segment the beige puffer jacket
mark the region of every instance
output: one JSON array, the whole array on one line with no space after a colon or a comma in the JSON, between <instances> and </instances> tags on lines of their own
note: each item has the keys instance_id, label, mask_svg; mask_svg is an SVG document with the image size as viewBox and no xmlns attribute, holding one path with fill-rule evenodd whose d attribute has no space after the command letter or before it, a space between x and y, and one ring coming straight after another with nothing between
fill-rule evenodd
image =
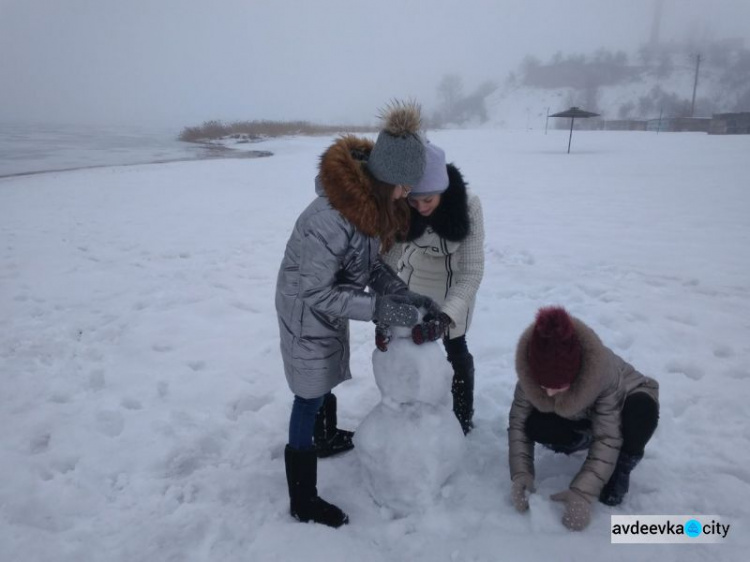
<instances>
[{"instance_id":1,"label":"beige puffer jacket","mask_svg":"<svg viewBox=\"0 0 750 562\"><path fill-rule=\"evenodd\" d=\"M622 443L620 416L625 399L632 393L645 392L658 402L658 382L642 374L604 345L592 329L576 318L572 318L576 333L582 346L582 369L568 391L550 397L532 378L527 357L527 348L533 328L533 324L527 328L521 336L516 350L516 368L518 379L509 417L509 461L511 478L515 479L523 474L534 476L534 443L526 437L524 427L527 419L534 409L544 413L554 413L562 417L573 420L587 418L592 422L593 441L584 464L569 487L585 495L594 502L612 474Z\"/></svg>"}]
</instances>

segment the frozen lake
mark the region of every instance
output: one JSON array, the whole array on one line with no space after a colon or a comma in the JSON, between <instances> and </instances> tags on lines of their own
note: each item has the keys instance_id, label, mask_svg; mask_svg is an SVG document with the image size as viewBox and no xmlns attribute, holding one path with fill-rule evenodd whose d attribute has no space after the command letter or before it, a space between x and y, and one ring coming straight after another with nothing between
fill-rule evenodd
<instances>
[{"instance_id":1,"label":"frozen lake","mask_svg":"<svg viewBox=\"0 0 750 562\"><path fill-rule=\"evenodd\" d=\"M112 127L17 124L4 123L0 127L0 177L39 172L106 166L209 158L217 156L217 149L195 144L178 141L179 129L164 128Z\"/></svg>"}]
</instances>

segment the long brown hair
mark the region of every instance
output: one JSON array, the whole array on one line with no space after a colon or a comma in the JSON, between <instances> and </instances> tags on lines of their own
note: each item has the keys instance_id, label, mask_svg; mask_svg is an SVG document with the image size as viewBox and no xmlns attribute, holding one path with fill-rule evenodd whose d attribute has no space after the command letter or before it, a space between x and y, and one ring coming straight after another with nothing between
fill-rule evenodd
<instances>
[{"instance_id":1,"label":"long brown hair","mask_svg":"<svg viewBox=\"0 0 750 562\"><path fill-rule=\"evenodd\" d=\"M392 200L392 196L396 186L378 180L372 177L372 193L378 209L378 230L381 243L381 254L389 251L397 239L404 239L409 228L410 218L410 209L405 199Z\"/></svg>"}]
</instances>

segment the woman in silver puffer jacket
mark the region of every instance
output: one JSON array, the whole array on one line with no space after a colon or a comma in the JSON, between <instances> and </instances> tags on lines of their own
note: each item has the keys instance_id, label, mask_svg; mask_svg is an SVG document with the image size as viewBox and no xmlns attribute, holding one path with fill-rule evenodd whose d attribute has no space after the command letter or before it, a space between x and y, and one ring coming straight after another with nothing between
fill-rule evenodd
<instances>
[{"instance_id":1,"label":"woman in silver puffer jacket","mask_svg":"<svg viewBox=\"0 0 750 562\"><path fill-rule=\"evenodd\" d=\"M589 524L592 503L598 500L608 505L618 505L628 491L630 474L643 457L645 447L658 423L658 382L643 375L603 344L591 328L559 307L540 308L535 322L524 331L517 346L516 365L518 380L509 416L509 460L512 483L512 500L519 513L529 509L526 493L534 490L534 442L558 452L568 454L587 449L587 457L568 489L552 496L553 500L565 503L564 524L572 530L581 530Z\"/></svg>"},{"instance_id":2,"label":"woman in silver puffer jacket","mask_svg":"<svg viewBox=\"0 0 750 562\"><path fill-rule=\"evenodd\" d=\"M292 517L304 522L313 521L337 528L348 522L348 516L340 509L317 496L317 457L352 448L351 433L335 428L335 398L330 392L335 386L351 377L349 366L349 320L374 321L393 326L414 326L418 319L418 307L429 305L430 300L412 292L380 258L379 247L389 248L398 233L408 229L409 210L403 198L424 172L424 147L420 131L419 107L414 104L395 103L384 114L385 126L375 142L352 136L341 137L322 155L315 187L317 197L299 216L289 239L279 271L275 298L280 334L280 347L287 381L294 396L285 461Z\"/></svg>"}]
</instances>

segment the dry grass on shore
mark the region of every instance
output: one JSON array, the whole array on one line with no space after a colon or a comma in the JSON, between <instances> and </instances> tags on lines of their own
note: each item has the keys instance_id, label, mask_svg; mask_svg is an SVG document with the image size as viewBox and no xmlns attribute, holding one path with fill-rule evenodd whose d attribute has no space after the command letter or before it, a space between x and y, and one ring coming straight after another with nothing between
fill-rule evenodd
<instances>
[{"instance_id":1,"label":"dry grass on shore","mask_svg":"<svg viewBox=\"0 0 750 562\"><path fill-rule=\"evenodd\" d=\"M345 132L376 132L378 128L370 126L324 125L315 124L305 121L272 121L268 120L238 121L227 123L215 120L205 122L200 126L185 127L178 136L179 141L196 142L231 137L252 140L270 137L293 135L321 135Z\"/></svg>"}]
</instances>

